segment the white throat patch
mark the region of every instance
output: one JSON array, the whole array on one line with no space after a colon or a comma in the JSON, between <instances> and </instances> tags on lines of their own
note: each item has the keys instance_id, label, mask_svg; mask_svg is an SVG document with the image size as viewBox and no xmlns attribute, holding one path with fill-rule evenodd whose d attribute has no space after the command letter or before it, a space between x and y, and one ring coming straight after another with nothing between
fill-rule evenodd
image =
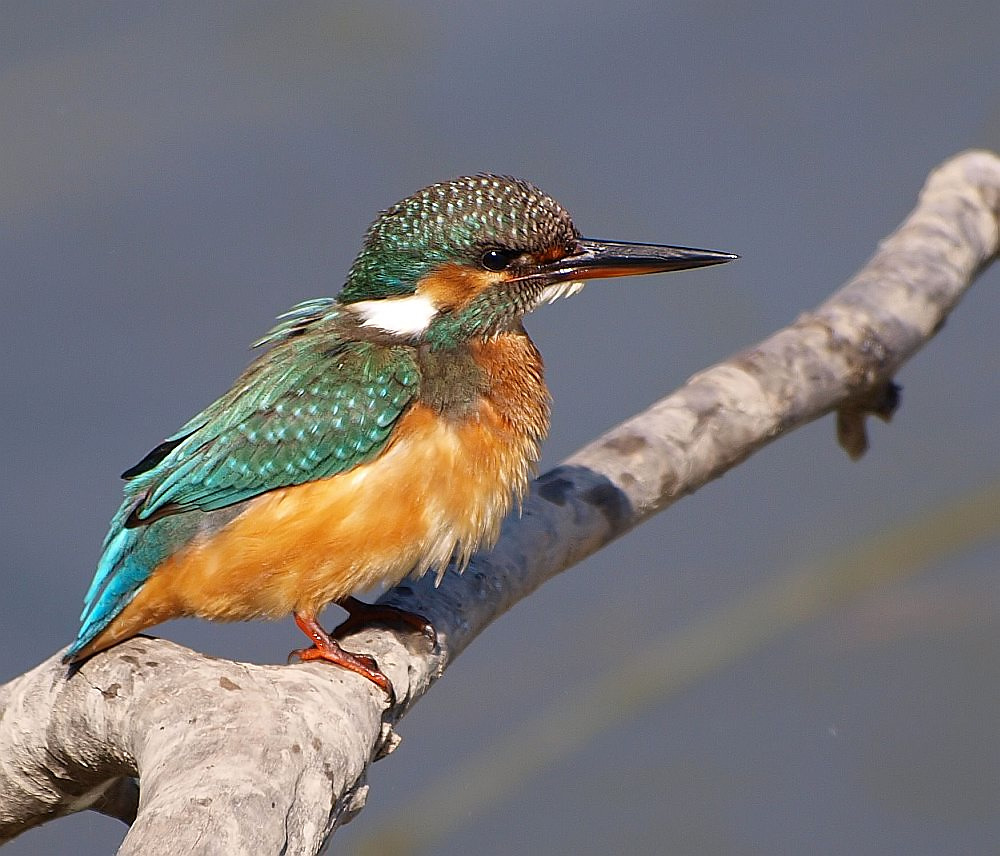
<instances>
[{"instance_id":1,"label":"white throat patch","mask_svg":"<svg viewBox=\"0 0 1000 856\"><path fill-rule=\"evenodd\" d=\"M426 295L413 294L408 296L355 302L346 307L363 318L361 327L375 327L392 334L403 336L416 336L426 331L439 310Z\"/></svg>"},{"instance_id":2,"label":"white throat patch","mask_svg":"<svg viewBox=\"0 0 1000 856\"><path fill-rule=\"evenodd\" d=\"M569 297L579 293L585 286L585 281L571 281L548 286L541 293L535 303L533 309L545 303L552 303L562 297Z\"/></svg>"}]
</instances>

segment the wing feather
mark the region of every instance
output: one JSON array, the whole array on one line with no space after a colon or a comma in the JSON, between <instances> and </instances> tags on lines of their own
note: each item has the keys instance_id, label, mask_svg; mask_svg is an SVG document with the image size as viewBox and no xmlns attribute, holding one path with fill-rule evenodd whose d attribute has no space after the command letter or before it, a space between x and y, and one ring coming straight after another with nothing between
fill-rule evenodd
<instances>
[{"instance_id":1,"label":"wing feather","mask_svg":"<svg viewBox=\"0 0 1000 856\"><path fill-rule=\"evenodd\" d=\"M85 599L81 630L63 659L72 660L123 610L156 567L200 530L197 516L185 512L221 512L265 492L343 473L377 456L386 445L398 421L419 392L420 376L411 350L342 338L330 329L303 335L307 327L335 316L330 299L302 303L279 318L280 324L260 341L276 347L250 365L228 392L192 419L126 472L125 500L112 520L95 576Z\"/></svg>"},{"instance_id":2,"label":"wing feather","mask_svg":"<svg viewBox=\"0 0 1000 856\"><path fill-rule=\"evenodd\" d=\"M273 489L327 477L348 470L377 454L418 389L419 374L407 349L387 348L364 342L330 344L294 338L252 365L232 390L192 420L167 442L180 440L165 457L133 481L148 494L131 516L138 524L169 508L215 510Z\"/></svg>"}]
</instances>

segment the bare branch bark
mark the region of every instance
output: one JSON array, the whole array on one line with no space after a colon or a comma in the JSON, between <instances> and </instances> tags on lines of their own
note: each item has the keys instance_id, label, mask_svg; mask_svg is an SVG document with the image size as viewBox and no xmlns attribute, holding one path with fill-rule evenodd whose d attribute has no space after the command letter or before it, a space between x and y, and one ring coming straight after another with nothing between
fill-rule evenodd
<instances>
[{"instance_id":1,"label":"bare branch bark","mask_svg":"<svg viewBox=\"0 0 1000 856\"><path fill-rule=\"evenodd\" d=\"M902 363L934 335L968 286L1000 250L1000 157L980 150L957 156L932 172L912 214L859 273L826 302L756 346L695 376L681 389L596 440L535 482L521 517L508 520L497 548L475 558L462 577L450 571L436 590L429 578L396 587L383 599L428 616L439 631L439 647L374 628L357 634L349 646L374 653L397 690L398 703L388 711L380 690L355 675L320 664L261 666L211 659L161 639L137 638L95 657L73 672L54 657L0 688L0 843L50 818L92 808L132 823L120 853L312 854L318 852L331 833L364 805L366 767L395 746L394 725L486 625L548 579L730 468L787 431L837 409L839 440L854 457L865 450L864 421L870 412L887 419L894 407L891 379Z\"/></svg>"}]
</instances>

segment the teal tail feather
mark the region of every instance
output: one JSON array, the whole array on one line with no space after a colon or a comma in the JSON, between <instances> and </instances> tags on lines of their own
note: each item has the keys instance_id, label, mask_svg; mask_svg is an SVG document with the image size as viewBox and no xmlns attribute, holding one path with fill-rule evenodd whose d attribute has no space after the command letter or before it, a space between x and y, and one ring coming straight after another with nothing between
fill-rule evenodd
<instances>
[{"instance_id":1,"label":"teal tail feather","mask_svg":"<svg viewBox=\"0 0 1000 856\"><path fill-rule=\"evenodd\" d=\"M113 518L93 580L85 596L80 629L76 638L63 657L64 662L76 661L80 655L111 623L127 607L163 560L189 542L203 527L218 528L238 513L238 508L206 513L200 512L174 514L136 526L125 526L132 512L145 498L145 491L132 492L126 487L126 498Z\"/></svg>"},{"instance_id":2,"label":"teal tail feather","mask_svg":"<svg viewBox=\"0 0 1000 856\"><path fill-rule=\"evenodd\" d=\"M132 492L126 487L126 497L113 518L103 545L103 550L92 582L84 598L84 608L81 614L81 626L76 638L63 657L64 662L74 661L129 604L157 566L169 551L170 537L178 528L175 522L163 521L132 528L126 527L125 523L136 506L144 499L145 493L141 491Z\"/></svg>"},{"instance_id":3,"label":"teal tail feather","mask_svg":"<svg viewBox=\"0 0 1000 856\"><path fill-rule=\"evenodd\" d=\"M94 578L84 600L85 605L81 615L81 627L75 640L63 657L63 662L70 662L97 637L128 604L136 594L149 575L149 569L132 553L143 530L121 529L114 536L110 534Z\"/></svg>"}]
</instances>

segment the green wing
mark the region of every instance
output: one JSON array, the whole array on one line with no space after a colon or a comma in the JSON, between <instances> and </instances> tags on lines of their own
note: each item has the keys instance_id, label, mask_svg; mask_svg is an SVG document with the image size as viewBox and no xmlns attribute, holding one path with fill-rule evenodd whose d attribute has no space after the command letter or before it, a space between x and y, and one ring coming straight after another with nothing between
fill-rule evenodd
<instances>
[{"instance_id":1,"label":"green wing","mask_svg":"<svg viewBox=\"0 0 1000 856\"><path fill-rule=\"evenodd\" d=\"M140 525L167 514L196 509L206 511L220 509L273 489L324 478L350 469L376 456L390 437L396 423L419 390L419 373L409 349L338 339L332 334L303 336L275 335L276 347L249 367L231 390L180 429L123 476L131 481L125 494L145 496L130 512L126 526Z\"/></svg>"}]
</instances>

